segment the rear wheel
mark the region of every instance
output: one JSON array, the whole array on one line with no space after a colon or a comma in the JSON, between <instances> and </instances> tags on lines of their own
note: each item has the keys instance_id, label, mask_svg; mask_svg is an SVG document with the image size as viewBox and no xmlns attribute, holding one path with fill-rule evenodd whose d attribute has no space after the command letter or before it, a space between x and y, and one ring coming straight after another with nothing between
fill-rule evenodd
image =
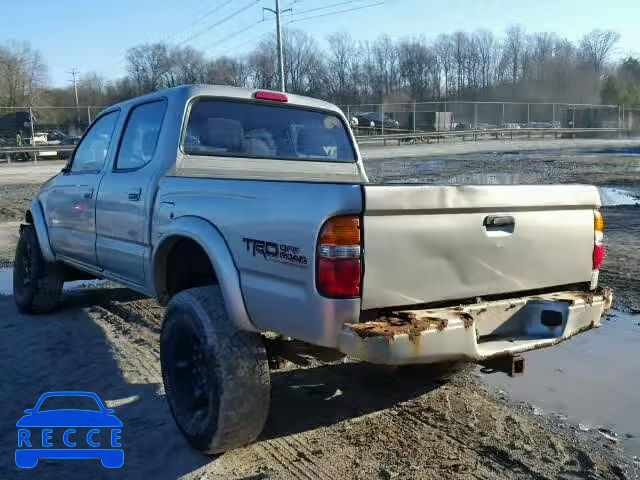
<instances>
[{"instance_id":1,"label":"rear wheel","mask_svg":"<svg viewBox=\"0 0 640 480\"><path fill-rule=\"evenodd\" d=\"M164 317L161 334L160 356L164 386L171 411L178 427L192 446L205 453L218 453L238 447L254 441L261 432L267 417L270 393L270 383L267 356L260 334L240 331L228 317L219 287L210 286L189 289L175 295L169 303Z\"/></svg>"},{"instance_id":2,"label":"rear wheel","mask_svg":"<svg viewBox=\"0 0 640 480\"><path fill-rule=\"evenodd\" d=\"M22 225L16 251L13 278L13 290L14 300L20 312L32 314L40 314L50 312L59 305L64 281L63 273L58 264L45 262L41 251L36 233L32 224Z\"/></svg>"}]
</instances>

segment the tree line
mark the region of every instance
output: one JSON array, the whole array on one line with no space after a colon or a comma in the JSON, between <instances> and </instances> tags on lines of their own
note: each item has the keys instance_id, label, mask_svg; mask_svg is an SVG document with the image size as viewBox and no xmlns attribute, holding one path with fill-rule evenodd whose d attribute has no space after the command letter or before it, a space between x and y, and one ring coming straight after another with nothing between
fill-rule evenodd
<instances>
[{"instance_id":1,"label":"tree line","mask_svg":"<svg viewBox=\"0 0 640 480\"><path fill-rule=\"evenodd\" d=\"M640 61L630 57L617 64L612 61L619 36L616 32L596 30L585 34L577 43L549 31L528 33L520 26L512 26L500 37L487 30L443 34L432 40L419 36L394 40L383 34L373 41L358 41L346 32L331 33L323 44L302 30L286 29L284 35L284 66L286 91L327 99L340 105L369 103L456 100L591 103L640 104ZM107 105L142 94L183 84L204 83L275 89L278 85L274 36L261 39L247 55L207 58L206 53L189 46L173 46L162 42L135 46L126 51L126 75L117 79L104 78L94 72L86 72L78 82L79 102L84 105ZM52 88L47 84L46 65L41 53L26 43L12 43L0 48L0 106L44 105L69 107L75 104L73 88Z\"/></svg>"}]
</instances>

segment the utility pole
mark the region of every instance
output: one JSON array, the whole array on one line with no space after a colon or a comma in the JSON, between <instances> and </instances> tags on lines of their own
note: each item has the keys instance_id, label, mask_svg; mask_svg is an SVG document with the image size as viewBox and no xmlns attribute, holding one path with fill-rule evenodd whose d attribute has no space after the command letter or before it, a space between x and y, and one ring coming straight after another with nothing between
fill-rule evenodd
<instances>
[{"instance_id":1,"label":"utility pole","mask_svg":"<svg viewBox=\"0 0 640 480\"><path fill-rule=\"evenodd\" d=\"M75 67L68 72L72 77L72 80L74 88L77 118L77 125L79 128L80 122L79 102L78 98L77 81L76 77L79 75L79 72Z\"/></svg>"},{"instance_id":2,"label":"utility pole","mask_svg":"<svg viewBox=\"0 0 640 480\"><path fill-rule=\"evenodd\" d=\"M272 13L276 16L277 52L277 56L279 77L280 91L285 92L284 66L283 53L282 37L281 20L281 14L292 10L288 9L281 11L280 8L280 0L275 0L275 10L267 7L263 7L263 10L266 10Z\"/></svg>"}]
</instances>

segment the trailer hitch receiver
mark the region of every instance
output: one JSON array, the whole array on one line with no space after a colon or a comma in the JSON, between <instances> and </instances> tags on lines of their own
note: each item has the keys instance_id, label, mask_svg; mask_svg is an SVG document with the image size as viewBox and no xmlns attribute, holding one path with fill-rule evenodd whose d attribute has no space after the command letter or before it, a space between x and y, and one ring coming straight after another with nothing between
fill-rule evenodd
<instances>
[{"instance_id":1,"label":"trailer hitch receiver","mask_svg":"<svg viewBox=\"0 0 640 480\"><path fill-rule=\"evenodd\" d=\"M523 376L525 368L525 360L523 356L519 355L509 355L489 359L478 362L484 367L480 370L486 374L498 372L503 372L512 377Z\"/></svg>"}]
</instances>

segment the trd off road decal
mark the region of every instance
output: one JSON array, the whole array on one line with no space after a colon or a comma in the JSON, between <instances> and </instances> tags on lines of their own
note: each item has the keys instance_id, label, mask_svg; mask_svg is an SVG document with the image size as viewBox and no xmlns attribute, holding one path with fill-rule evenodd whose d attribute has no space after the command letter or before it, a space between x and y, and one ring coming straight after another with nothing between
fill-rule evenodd
<instances>
[{"instance_id":1,"label":"trd off road decal","mask_svg":"<svg viewBox=\"0 0 640 480\"><path fill-rule=\"evenodd\" d=\"M265 260L303 266L308 266L308 259L302 253L299 247L267 241L252 239L244 237L243 241L246 245L246 251L252 254L252 256L261 255Z\"/></svg>"}]
</instances>

